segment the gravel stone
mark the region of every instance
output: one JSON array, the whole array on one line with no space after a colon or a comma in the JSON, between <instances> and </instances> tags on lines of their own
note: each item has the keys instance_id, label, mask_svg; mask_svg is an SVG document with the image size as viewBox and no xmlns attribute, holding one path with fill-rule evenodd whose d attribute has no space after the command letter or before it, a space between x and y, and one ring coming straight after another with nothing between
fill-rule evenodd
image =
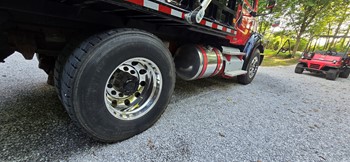
<instances>
[{"instance_id":1,"label":"gravel stone","mask_svg":"<svg viewBox=\"0 0 350 162\"><path fill-rule=\"evenodd\" d=\"M335 81L326 80L323 76L307 73L301 74L294 74L294 66L280 67L261 67L255 79L251 84L246 86L237 84L235 80L229 80L218 78L203 79L189 82L177 80L175 92L171 102L160 120L152 127L146 131L125 141L113 144L104 144L96 142L85 135L72 123L59 100L53 87L47 85L45 72L37 68L37 60L25 61L21 55L17 53L6 59L6 63L0 65L0 132L0 161L171 161L318 161L350 161L350 115L349 96L350 79L339 78Z\"/></svg>"}]
</instances>

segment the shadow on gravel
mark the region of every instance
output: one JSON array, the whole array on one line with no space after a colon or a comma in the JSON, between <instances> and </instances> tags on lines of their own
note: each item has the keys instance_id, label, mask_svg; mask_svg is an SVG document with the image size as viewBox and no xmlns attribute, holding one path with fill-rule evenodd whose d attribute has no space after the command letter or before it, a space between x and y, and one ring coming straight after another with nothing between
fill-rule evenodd
<instances>
[{"instance_id":1,"label":"shadow on gravel","mask_svg":"<svg viewBox=\"0 0 350 162\"><path fill-rule=\"evenodd\" d=\"M0 124L0 161L24 161L46 161L50 159L63 159L73 154L78 151L82 151L91 147L100 145L87 137L72 123L56 95L55 90L51 87L43 85L38 88L18 94L18 97L14 97L0 103Z\"/></svg>"},{"instance_id":2,"label":"shadow on gravel","mask_svg":"<svg viewBox=\"0 0 350 162\"><path fill-rule=\"evenodd\" d=\"M198 80L188 81L181 80L180 78L177 78L176 83L174 94L172 99L170 103L178 102L180 100L192 97L204 92L215 90L226 90L238 85L242 86L242 85L238 84L236 78L232 79L227 79L216 77L212 78L207 78Z\"/></svg>"},{"instance_id":3,"label":"shadow on gravel","mask_svg":"<svg viewBox=\"0 0 350 162\"><path fill-rule=\"evenodd\" d=\"M304 72L303 75L306 75L318 78L324 78L325 80L325 74L319 73L318 73Z\"/></svg>"},{"instance_id":4,"label":"shadow on gravel","mask_svg":"<svg viewBox=\"0 0 350 162\"><path fill-rule=\"evenodd\" d=\"M77 153L82 152L88 153L92 147L103 147L104 144L99 143L88 137L83 133L72 123L56 95L54 88L46 85L40 85L39 88L33 88L29 91L27 87L18 87L19 91L15 91L17 97L7 98L0 103L0 161L48 161L61 159L65 159ZM190 97L197 95L202 92L220 89L227 89L237 84L234 78L233 80L215 78L197 80L188 82L177 79L174 96L171 103Z\"/></svg>"}]
</instances>

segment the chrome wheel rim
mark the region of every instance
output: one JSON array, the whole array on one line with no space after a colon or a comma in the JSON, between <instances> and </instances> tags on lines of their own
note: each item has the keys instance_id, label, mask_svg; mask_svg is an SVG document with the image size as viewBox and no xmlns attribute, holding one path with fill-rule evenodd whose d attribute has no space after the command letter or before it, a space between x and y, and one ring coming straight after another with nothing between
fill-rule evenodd
<instances>
[{"instance_id":1,"label":"chrome wheel rim","mask_svg":"<svg viewBox=\"0 0 350 162\"><path fill-rule=\"evenodd\" d=\"M255 56L250 64L248 72L249 78L253 78L255 75L258 69L259 65L258 61L259 61L258 57L256 56Z\"/></svg>"},{"instance_id":2,"label":"chrome wheel rim","mask_svg":"<svg viewBox=\"0 0 350 162\"><path fill-rule=\"evenodd\" d=\"M163 82L161 73L158 67L154 62L150 60L145 58L138 57L136 58L132 58L125 61L118 66L114 70L109 77L105 86L105 101L106 107L111 114L116 118L123 120L133 120L141 117L151 110L157 102L160 96L161 91Z\"/></svg>"}]
</instances>

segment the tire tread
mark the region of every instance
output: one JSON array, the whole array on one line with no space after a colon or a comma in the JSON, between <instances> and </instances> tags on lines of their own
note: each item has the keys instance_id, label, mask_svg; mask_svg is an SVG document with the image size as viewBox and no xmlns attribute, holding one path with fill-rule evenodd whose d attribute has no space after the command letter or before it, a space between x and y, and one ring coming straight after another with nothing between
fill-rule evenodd
<instances>
[{"instance_id":1,"label":"tire tread","mask_svg":"<svg viewBox=\"0 0 350 162\"><path fill-rule=\"evenodd\" d=\"M73 88L75 88L70 85L73 85L75 81L74 80L78 70L77 70L81 65L82 62L87 58L88 54L91 49L105 40L109 37L113 36L119 33L119 37L124 34L128 34L128 30L133 32L137 31L141 34L149 36L161 42L161 40L152 34L144 32L144 31L136 29L114 29L116 30L111 30L94 35L90 37L84 41L77 47L76 47L68 58L62 72L61 81L59 81L63 83L61 88L56 88L61 91L62 102L74 124L81 128L82 130L93 138L99 141L104 142L116 142L112 141L101 139L88 133L79 122L73 107L73 100L72 96ZM63 59L59 60L59 64L57 70L62 65ZM59 80L59 77L55 78ZM163 113L165 109L161 112ZM156 120L158 120L159 116ZM173 66L175 65L170 65Z\"/></svg>"}]
</instances>

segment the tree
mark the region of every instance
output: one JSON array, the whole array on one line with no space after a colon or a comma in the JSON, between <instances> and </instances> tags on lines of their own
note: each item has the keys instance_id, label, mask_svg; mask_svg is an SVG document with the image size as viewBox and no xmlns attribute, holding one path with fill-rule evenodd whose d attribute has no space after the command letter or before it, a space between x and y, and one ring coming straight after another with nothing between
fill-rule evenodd
<instances>
[{"instance_id":1,"label":"tree","mask_svg":"<svg viewBox=\"0 0 350 162\"><path fill-rule=\"evenodd\" d=\"M350 5L344 1L339 5L339 10L336 12L334 13L338 16L337 17L334 22L337 23L338 23L336 28L335 31L334 36L328 48L330 48L334 45L336 37L335 39L336 35L337 36L342 25L348 17L348 15L347 14L350 8Z\"/></svg>"},{"instance_id":2,"label":"tree","mask_svg":"<svg viewBox=\"0 0 350 162\"><path fill-rule=\"evenodd\" d=\"M283 2L288 4L286 14L290 17L291 21L289 24L292 28L294 28L296 35L296 42L292 53L294 57L296 52L299 47L301 38L307 31L312 24L317 24L316 21L318 17L320 18L325 17L334 2L335 1L321 0L288 0Z\"/></svg>"},{"instance_id":3,"label":"tree","mask_svg":"<svg viewBox=\"0 0 350 162\"><path fill-rule=\"evenodd\" d=\"M349 34L350 30L350 24L349 24L345 34L344 33L344 37L341 42L341 46L344 47L345 42L346 38Z\"/></svg>"}]
</instances>

